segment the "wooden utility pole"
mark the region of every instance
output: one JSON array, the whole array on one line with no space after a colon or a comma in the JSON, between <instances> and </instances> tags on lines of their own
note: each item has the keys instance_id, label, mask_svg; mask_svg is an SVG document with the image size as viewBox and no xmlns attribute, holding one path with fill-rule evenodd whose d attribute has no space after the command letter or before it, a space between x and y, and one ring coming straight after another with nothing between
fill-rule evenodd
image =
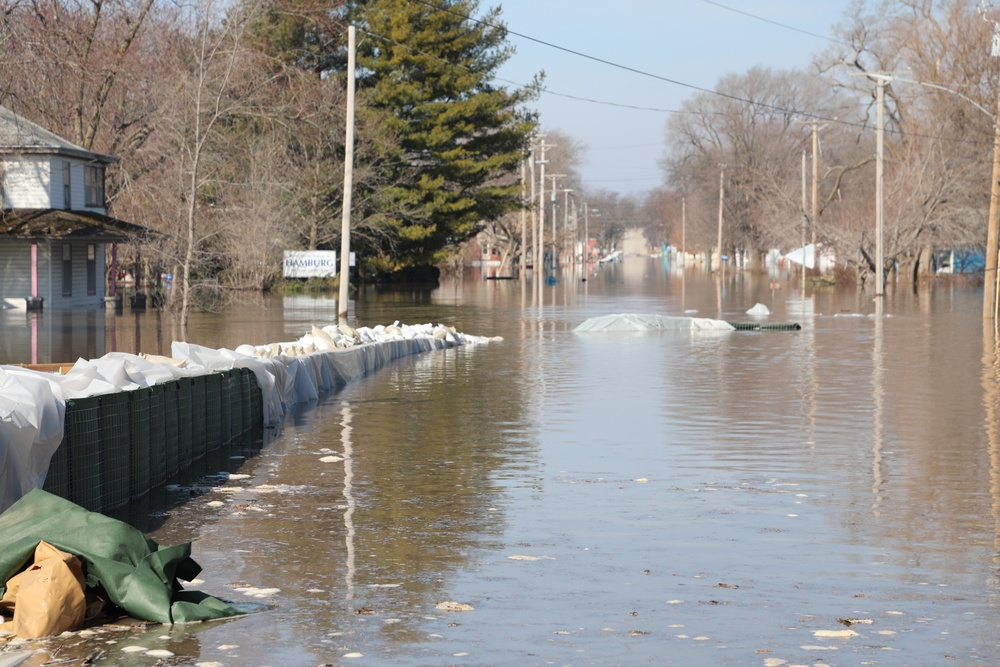
<instances>
[{"instance_id":1,"label":"wooden utility pole","mask_svg":"<svg viewBox=\"0 0 1000 667\"><path fill-rule=\"evenodd\" d=\"M521 249L519 267L519 277L522 281L526 279L526 249L527 235L526 226L527 209L528 203L526 199L526 183L525 179L526 165L526 159L523 158L520 166L521 188L521 210L520 223Z\"/></svg>"},{"instance_id":2,"label":"wooden utility pole","mask_svg":"<svg viewBox=\"0 0 1000 667\"><path fill-rule=\"evenodd\" d=\"M801 190L803 215L804 218L801 235L802 253L802 258L801 275L803 296L805 292L806 280L806 230L808 223L805 212L806 208L806 151L803 149L802 156L801 172L802 182Z\"/></svg>"},{"instance_id":3,"label":"wooden utility pole","mask_svg":"<svg viewBox=\"0 0 1000 667\"><path fill-rule=\"evenodd\" d=\"M995 133L991 189L987 237L985 253L984 293L983 308L983 320L996 320L997 306L998 228L1000 228L1000 122L995 122ZM1000 94L998 94L998 101L997 118L1000 119Z\"/></svg>"},{"instance_id":4,"label":"wooden utility pole","mask_svg":"<svg viewBox=\"0 0 1000 667\"><path fill-rule=\"evenodd\" d=\"M884 254L883 240L884 210L884 88L887 82L891 81L892 76L882 75L876 75L877 85L877 132L876 155L876 248L875 253L876 289L875 294L876 298L884 297L885 287Z\"/></svg>"},{"instance_id":5,"label":"wooden utility pole","mask_svg":"<svg viewBox=\"0 0 1000 667\"><path fill-rule=\"evenodd\" d=\"M686 269L686 198L682 196L682 224L681 263L682 267Z\"/></svg>"},{"instance_id":6,"label":"wooden utility pole","mask_svg":"<svg viewBox=\"0 0 1000 667\"><path fill-rule=\"evenodd\" d=\"M819 264L818 250L816 247L816 225L818 218L818 127L816 122L813 122L812 127L812 189L811 194L812 214L810 222L811 224L811 242L814 246L814 251L815 263L818 270Z\"/></svg>"},{"instance_id":7,"label":"wooden utility pole","mask_svg":"<svg viewBox=\"0 0 1000 667\"><path fill-rule=\"evenodd\" d=\"M539 237L536 241L535 246L535 252L534 267L535 275L540 277L544 275L544 234L545 190L545 166L547 162L545 159L545 153L546 145L544 141L544 136L543 134L540 142L541 154L541 159L539 160L540 170L540 176L539 183L540 187L538 205L539 227Z\"/></svg>"},{"instance_id":8,"label":"wooden utility pole","mask_svg":"<svg viewBox=\"0 0 1000 667\"><path fill-rule=\"evenodd\" d=\"M718 236L717 240L718 256L718 264L715 270L721 270L723 253L722 246L723 215L724 199L724 165L720 165L719 207L718 208Z\"/></svg>"},{"instance_id":9,"label":"wooden utility pole","mask_svg":"<svg viewBox=\"0 0 1000 667\"><path fill-rule=\"evenodd\" d=\"M348 312L348 302L351 204L353 172L355 80L355 57L356 45L355 26L351 25L349 28L347 93L344 188L342 214L342 234L338 310L338 320L346 324Z\"/></svg>"}]
</instances>

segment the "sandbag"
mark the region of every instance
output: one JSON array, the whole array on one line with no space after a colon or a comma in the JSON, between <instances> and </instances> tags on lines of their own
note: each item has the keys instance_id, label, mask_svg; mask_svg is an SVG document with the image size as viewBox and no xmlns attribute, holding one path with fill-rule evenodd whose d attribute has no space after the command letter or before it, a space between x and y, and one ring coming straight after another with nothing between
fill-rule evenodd
<instances>
[{"instance_id":1,"label":"sandbag","mask_svg":"<svg viewBox=\"0 0 1000 667\"><path fill-rule=\"evenodd\" d=\"M165 548L127 524L85 509L41 489L34 489L0 515L0 582L8 579L21 570L41 540L78 557L84 565L87 588L100 591L101 597L135 618L161 623L186 623L240 615L239 611L223 601L199 591L182 591L179 581L192 581L200 571L200 566L190 558L190 542Z\"/></svg>"},{"instance_id":2,"label":"sandbag","mask_svg":"<svg viewBox=\"0 0 1000 667\"><path fill-rule=\"evenodd\" d=\"M6 589L0 604L5 609L13 608L13 620L0 625L0 629L9 630L18 638L36 638L56 634L79 627L85 619L86 603L84 577L80 560L74 556L57 549L42 540L35 549L33 564L6 582Z\"/></svg>"}]
</instances>

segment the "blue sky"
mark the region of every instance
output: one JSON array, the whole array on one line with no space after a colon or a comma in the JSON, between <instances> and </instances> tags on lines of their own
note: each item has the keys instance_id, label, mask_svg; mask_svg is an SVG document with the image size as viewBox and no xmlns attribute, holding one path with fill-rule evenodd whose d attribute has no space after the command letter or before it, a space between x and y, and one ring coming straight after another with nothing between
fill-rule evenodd
<instances>
[{"instance_id":1,"label":"blue sky","mask_svg":"<svg viewBox=\"0 0 1000 667\"><path fill-rule=\"evenodd\" d=\"M598 2L591 0L510 0L502 3L502 17L510 31L608 61L701 88L712 89L724 74L745 72L752 65L765 65L777 69L808 69L814 55L828 48L833 25L842 21L851 0L621 0ZM586 188L640 193L662 183L662 173L657 163L663 154L664 127L669 114L596 104L544 93L531 105L540 112L543 130L560 129L588 147L580 167ZM545 86L555 93L641 107L676 110L695 90L592 61L512 34L508 38L517 51L497 75L502 79L525 84L541 69L546 73ZM483 0L482 8L495 5Z\"/></svg>"}]
</instances>

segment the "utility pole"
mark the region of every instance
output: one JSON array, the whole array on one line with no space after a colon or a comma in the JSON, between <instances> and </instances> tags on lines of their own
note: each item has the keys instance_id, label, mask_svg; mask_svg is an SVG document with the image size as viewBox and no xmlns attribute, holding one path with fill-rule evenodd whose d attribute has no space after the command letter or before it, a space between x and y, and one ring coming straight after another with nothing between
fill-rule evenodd
<instances>
[{"instance_id":1,"label":"utility pole","mask_svg":"<svg viewBox=\"0 0 1000 667\"><path fill-rule=\"evenodd\" d=\"M526 158L522 158L520 167L521 189L521 212L520 221L521 249L519 267L519 278L523 281L526 276L526 260L527 224L526 220L527 216L526 181L525 182L526 170Z\"/></svg>"},{"instance_id":2,"label":"utility pole","mask_svg":"<svg viewBox=\"0 0 1000 667\"><path fill-rule=\"evenodd\" d=\"M533 137L531 143L528 162L530 181L530 201L532 234L532 243L533 267L536 267L537 257L537 252L533 249L537 244L538 233L537 218L537 213L534 206L536 190L535 171L535 166L536 162L535 155L535 138Z\"/></svg>"},{"instance_id":3,"label":"utility pole","mask_svg":"<svg viewBox=\"0 0 1000 667\"><path fill-rule=\"evenodd\" d=\"M875 266L876 280L875 295L878 300L884 296L885 286L884 253L883 239L884 215L884 91L885 85L893 81L894 75L887 73L880 73L864 72L856 75L868 77L876 82L876 124L877 128L876 139L876 235Z\"/></svg>"},{"instance_id":4,"label":"utility pole","mask_svg":"<svg viewBox=\"0 0 1000 667\"><path fill-rule=\"evenodd\" d=\"M543 252L544 240L545 182L545 151L546 146L543 136L540 146L541 150L540 171L540 188L538 204L539 212L539 237L536 241L536 249L535 270L541 272L536 275L542 276L544 272L544 259Z\"/></svg>"},{"instance_id":5,"label":"utility pole","mask_svg":"<svg viewBox=\"0 0 1000 667\"><path fill-rule=\"evenodd\" d=\"M716 270L721 270L723 253L722 246L723 215L724 197L724 173L725 165L720 165L719 205L718 210L718 237L717 242L719 262Z\"/></svg>"},{"instance_id":6,"label":"utility pole","mask_svg":"<svg viewBox=\"0 0 1000 667\"><path fill-rule=\"evenodd\" d=\"M995 132L991 190L985 258L983 316L984 321L995 320L997 316L997 307L998 283L1000 283L1000 275L997 270L998 266L998 232L1000 232L1000 92L998 92L997 115L994 119ZM1000 25L994 22L994 31L992 43L992 58L1000 57Z\"/></svg>"},{"instance_id":7,"label":"utility pole","mask_svg":"<svg viewBox=\"0 0 1000 667\"><path fill-rule=\"evenodd\" d=\"M877 81L877 132L876 155L876 277L876 298L884 297L885 283L883 235L884 221L884 86L893 79L890 75L874 75Z\"/></svg>"},{"instance_id":8,"label":"utility pole","mask_svg":"<svg viewBox=\"0 0 1000 667\"><path fill-rule=\"evenodd\" d=\"M806 282L806 229L808 221L806 217L806 151L803 149L801 162L802 190L801 196L802 198L803 222L801 234L802 256L802 264L801 273L803 297L804 299Z\"/></svg>"},{"instance_id":9,"label":"utility pole","mask_svg":"<svg viewBox=\"0 0 1000 667\"><path fill-rule=\"evenodd\" d=\"M356 33L355 26L351 25L348 29L348 64L346 114L345 160L344 185L342 213L342 234L338 310L338 320L346 325L348 312L349 265L350 249L350 227L353 172L354 132L354 115L355 91Z\"/></svg>"},{"instance_id":10,"label":"utility pole","mask_svg":"<svg viewBox=\"0 0 1000 667\"><path fill-rule=\"evenodd\" d=\"M816 121L812 122L812 190L811 194L812 198L811 235L811 242L814 246L814 256L817 269L819 265L818 249L816 247L816 225L818 218L818 128Z\"/></svg>"},{"instance_id":11,"label":"utility pole","mask_svg":"<svg viewBox=\"0 0 1000 667\"><path fill-rule=\"evenodd\" d=\"M564 189L564 231L560 250L560 254L565 251L566 240L569 238L568 230L569 232L569 197L573 190L571 189Z\"/></svg>"},{"instance_id":12,"label":"utility pole","mask_svg":"<svg viewBox=\"0 0 1000 667\"><path fill-rule=\"evenodd\" d=\"M552 180L551 204L552 210L552 237L551 241L552 245L552 262L551 267L554 272L557 264L557 249L556 216L557 194L556 179L565 177L565 174L553 174L549 176Z\"/></svg>"},{"instance_id":13,"label":"utility pole","mask_svg":"<svg viewBox=\"0 0 1000 667\"><path fill-rule=\"evenodd\" d=\"M686 268L686 198L682 196L682 235L681 262L682 268Z\"/></svg>"},{"instance_id":14,"label":"utility pole","mask_svg":"<svg viewBox=\"0 0 1000 667\"><path fill-rule=\"evenodd\" d=\"M571 256L572 254L572 266L574 273L577 265L577 255L576 251L579 240L579 232L577 207L576 202L577 198L574 196L573 202L572 219L573 222L572 227L573 232L572 237Z\"/></svg>"}]
</instances>

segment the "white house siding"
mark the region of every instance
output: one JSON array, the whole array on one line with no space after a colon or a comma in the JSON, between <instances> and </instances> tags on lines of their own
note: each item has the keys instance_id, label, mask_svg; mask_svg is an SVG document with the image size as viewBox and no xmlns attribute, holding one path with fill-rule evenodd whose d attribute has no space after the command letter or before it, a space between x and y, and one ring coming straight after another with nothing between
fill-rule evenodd
<instances>
[{"instance_id":1,"label":"white house siding","mask_svg":"<svg viewBox=\"0 0 1000 667\"><path fill-rule=\"evenodd\" d=\"M30 296L31 287L30 270L30 243L10 242L0 245L0 296L3 300L3 307L8 308L12 307L25 309L24 296Z\"/></svg>"},{"instance_id":2,"label":"white house siding","mask_svg":"<svg viewBox=\"0 0 1000 667\"><path fill-rule=\"evenodd\" d=\"M45 156L35 157L26 156L22 157L8 157L3 160L4 179L3 190L3 208L40 209L53 208L50 193L51 171L49 158Z\"/></svg>"},{"instance_id":3,"label":"white house siding","mask_svg":"<svg viewBox=\"0 0 1000 667\"><path fill-rule=\"evenodd\" d=\"M96 293L92 295L87 294L87 242L82 240L70 243L72 268L71 296L63 296L63 286L62 249L64 242L59 240L51 240L50 245L50 272L48 285L51 296L46 298L45 308L63 308L98 307L103 305L104 287L104 244L95 244L96 284Z\"/></svg>"},{"instance_id":4,"label":"white house siding","mask_svg":"<svg viewBox=\"0 0 1000 667\"><path fill-rule=\"evenodd\" d=\"M43 240L38 243L39 273L38 278L38 295L44 297L43 310L70 308L95 308L103 306L105 265L105 246L101 243L95 243L95 294L87 294L87 240L71 241L72 283L72 296L63 296L62 263L62 246L64 242L59 240ZM24 309L26 305L24 298L31 293L30 255L31 241L18 239L0 245L0 299L6 308Z\"/></svg>"},{"instance_id":5,"label":"white house siding","mask_svg":"<svg viewBox=\"0 0 1000 667\"><path fill-rule=\"evenodd\" d=\"M85 207L85 166L91 163L59 156L51 156L49 166L51 177L50 196L51 208L78 210L87 210L103 214L107 213L104 207ZM63 163L70 163L70 206L66 207L63 174Z\"/></svg>"}]
</instances>

